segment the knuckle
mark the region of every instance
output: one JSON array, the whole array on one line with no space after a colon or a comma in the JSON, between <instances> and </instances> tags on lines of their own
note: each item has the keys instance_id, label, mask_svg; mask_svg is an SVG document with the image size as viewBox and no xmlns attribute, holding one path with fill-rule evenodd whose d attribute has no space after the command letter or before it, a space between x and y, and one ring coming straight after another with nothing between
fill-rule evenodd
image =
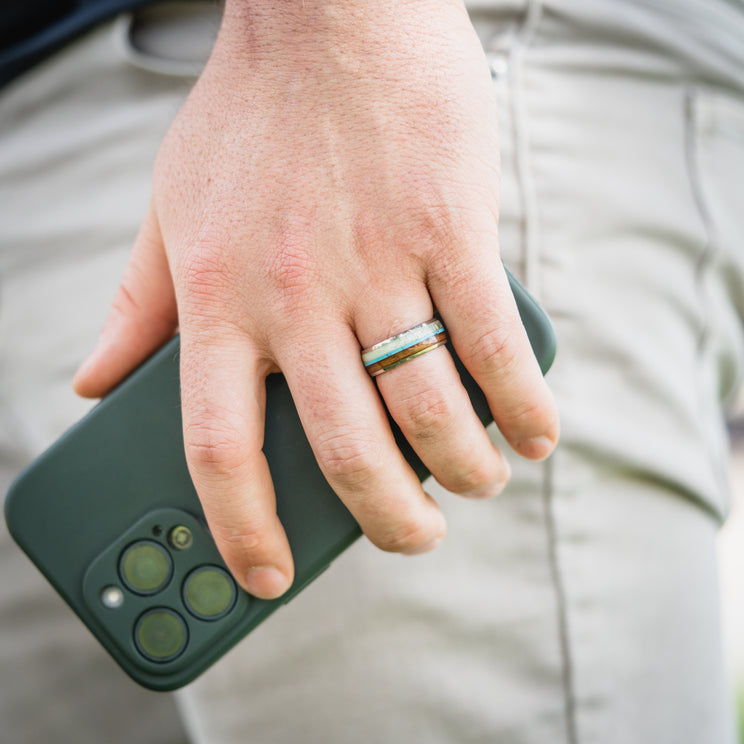
<instances>
[{"instance_id":1,"label":"knuckle","mask_svg":"<svg viewBox=\"0 0 744 744\"><path fill-rule=\"evenodd\" d=\"M211 315L210 308L217 308L222 315L226 306L230 307L234 304L237 293L235 286L235 271L231 271L227 263L227 258L218 246L214 246L209 240L202 240L197 248L189 251L180 261L178 268L179 282L183 291L183 305L187 313L192 316Z\"/></svg>"},{"instance_id":2,"label":"knuckle","mask_svg":"<svg viewBox=\"0 0 744 744\"><path fill-rule=\"evenodd\" d=\"M445 433L452 425L456 418L452 400L437 390L427 389L396 403L392 403L390 407L391 413L403 431L419 440L429 440Z\"/></svg>"},{"instance_id":3,"label":"knuckle","mask_svg":"<svg viewBox=\"0 0 744 744\"><path fill-rule=\"evenodd\" d=\"M111 308L113 312L125 317L141 312L141 305L135 297L133 290L130 290L127 281L123 281L120 285L113 299Z\"/></svg>"},{"instance_id":4,"label":"knuckle","mask_svg":"<svg viewBox=\"0 0 744 744\"><path fill-rule=\"evenodd\" d=\"M509 412L509 417L513 425L520 429L539 432L546 428L546 419L544 407L541 403L530 398L526 399L515 400Z\"/></svg>"},{"instance_id":5,"label":"knuckle","mask_svg":"<svg viewBox=\"0 0 744 744\"><path fill-rule=\"evenodd\" d=\"M286 307L291 309L299 304L304 306L305 298L313 294L314 289L318 286L318 276L312 249L307 239L285 231L279 240L267 268L268 278L274 286Z\"/></svg>"},{"instance_id":6,"label":"knuckle","mask_svg":"<svg viewBox=\"0 0 744 744\"><path fill-rule=\"evenodd\" d=\"M250 561L263 553L264 542L260 526L254 524L250 529L234 527L228 523L221 522L217 525L210 526L210 531L224 558L227 562Z\"/></svg>"},{"instance_id":7,"label":"knuckle","mask_svg":"<svg viewBox=\"0 0 744 744\"><path fill-rule=\"evenodd\" d=\"M224 255L224 251L217 240L213 238L202 237L194 247L184 253L179 263L179 269L187 285L198 287L202 285L212 287L221 287L230 274Z\"/></svg>"},{"instance_id":8,"label":"knuckle","mask_svg":"<svg viewBox=\"0 0 744 744\"><path fill-rule=\"evenodd\" d=\"M433 196L432 200L427 209L419 211L415 220L416 232L422 242L422 246L428 246L431 256L448 263L456 263L450 258L453 253L461 253L457 248L461 245L464 225L464 220L458 216L458 211L438 201Z\"/></svg>"},{"instance_id":9,"label":"knuckle","mask_svg":"<svg viewBox=\"0 0 744 744\"><path fill-rule=\"evenodd\" d=\"M316 455L319 465L329 478L344 486L361 486L370 478L381 460L379 444L371 434L365 436L358 433L343 432L330 434L320 438L315 447Z\"/></svg>"},{"instance_id":10,"label":"knuckle","mask_svg":"<svg viewBox=\"0 0 744 744\"><path fill-rule=\"evenodd\" d=\"M479 336L470 344L468 356L475 364L484 369L492 369L496 368L507 373L515 368L518 361L517 346L514 342L514 332L504 324L490 329Z\"/></svg>"},{"instance_id":11,"label":"knuckle","mask_svg":"<svg viewBox=\"0 0 744 744\"><path fill-rule=\"evenodd\" d=\"M224 478L228 478L244 466L250 455L243 439L234 428L223 423L219 426L214 423L199 421L188 425L184 430L184 443L187 460L200 472Z\"/></svg>"}]
</instances>

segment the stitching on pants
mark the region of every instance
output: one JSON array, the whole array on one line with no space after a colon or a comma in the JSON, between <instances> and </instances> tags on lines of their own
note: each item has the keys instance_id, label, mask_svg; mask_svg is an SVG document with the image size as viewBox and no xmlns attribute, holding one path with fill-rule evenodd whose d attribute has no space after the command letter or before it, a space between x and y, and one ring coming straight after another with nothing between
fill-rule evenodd
<instances>
[{"instance_id":1,"label":"stitching on pants","mask_svg":"<svg viewBox=\"0 0 744 744\"><path fill-rule=\"evenodd\" d=\"M537 218L536 193L529 168L529 138L526 124L528 119L523 95L524 87L523 71L525 51L530 44L535 34L542 15L542 0L529 0L525 20L511 54L512 60L510 67L510 103L513 126L515 173L522 203L523 218L522 223L522 241L524 248L524 281L526 286L537 300L540 301L539 260L539 236Z\"/></svg>"},{"instance_id":2,"label":"stitching on pants","mask_svg":"<svg viewBox=\"0 0 744 744\"><path fill-rule=\"evenodd\" d=\"M687 89L685 96L684 108L685 114L685 154L689 180L691 185L692 195L698 210L705 234L705 241L700 259L696 268L696 280L700 303L702 328L698 340L698 352L702 353L706 347L709 335L708 319L709 315L708 311L709 299L705 290L705 276L712 265L715 254L716 238L713 222L702 185L698 161L698 151L696 137L698 125L697 97L694 89Z\"/></svg>"},{"instance_id":3,"label":"stitching on pants","mask_svg":"<svg viewBox=\"0 0 744 744\"><path fill-rule=\"evenodd\" d=\"M523 216L523 238L525 270L525 285L540 300L539 249L540 238L537 211L537 192L531 176L529 158L530 145L527 124L528 118L524 94L524 80L523 75L525 51L533 40L542 17L542 0L528 0L527 14L516 43L511 52L510 77L510 99L514 144L515 171L522 202ZM567 598L558 555L558 538L553 499L554 458L550 458L543 466L543 489L542 493L551 578L555 594L559 648L561 657L566 736L566 744L579 744L574 685L574 672L568 622Z\"/></svg>"},{"instance_id":4,"label":"stitching on pants","mask_svg":"<svg viewBox=\"0 0 744 744\"><path fill-rule=\"evenodd\" d=\"M695 279L699 302L701 329L697 342L697 361L698 403L701 417L705 417L708 405L703 388L705 374L704 365L712 359L711 298L706 287L706 277L712 272L720 250L720 241L702 177L700 145L698 138L703 133L705 123L705 92L691 87L684 92L685 155L688 178L693 198L705 236L700 257L695 268ZM719 494L728 494L730 490L727 467L718 454L714 445L706 438L707 454L711 462L716 464L715 474ZM727 505L721 512L706 505L718 522L726 518Z\"/></svg>"},{"instance_id":5,"label":"stitching on pants","mask_svg":"<svg viewBox=\"0 0 744 744\"><path fill-rule=\"evenodd\" d=\"M553 506L554 478L554 455L543 464L543 500L551 576L556 598L556 608L559 642L563 666L562 671L567 744L579 744L576 716L573 665L568 624L567 599L558 554L558 541L557 528Z\"/></svg>"}]
</instances>

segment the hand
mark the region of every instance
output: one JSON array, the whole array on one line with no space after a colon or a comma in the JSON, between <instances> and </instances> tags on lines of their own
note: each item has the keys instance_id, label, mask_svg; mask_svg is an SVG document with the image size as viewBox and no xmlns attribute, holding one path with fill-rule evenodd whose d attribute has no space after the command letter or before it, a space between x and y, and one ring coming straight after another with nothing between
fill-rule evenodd
<instances>
[{"instance_id":1,"label":"hand","mask_svg":"<svg viewBox=\"0 0 744 744\"><path fill-rule=\"evenodd\" d=\"M360 349L430 318L437 307L459 356L485 393L498 426L517 453L535 460L549 455L558 437L557 411L524 333L498 256L497 225L499 172L495 106L486 62L462 4L453 0L307 0L281 3L229 0L213 55L166 137L156 161L152 202L98 345L76 376L76 391L89 397L104 394L180 327L184 437L189 468L220 551L239 583L257 597L279 597L294 577L289 545L276 513L271 478L262 450L266 374L282 370L323 473L372 541L382 549L412 553L432 549L445 536L445 520L396 447L386 419L385 405L437 480L449 491L479 497L497 494L508 480L509 466L476 417L445 348L438 349L371 380L361 364Z\"/></svg>"}]
</instances>

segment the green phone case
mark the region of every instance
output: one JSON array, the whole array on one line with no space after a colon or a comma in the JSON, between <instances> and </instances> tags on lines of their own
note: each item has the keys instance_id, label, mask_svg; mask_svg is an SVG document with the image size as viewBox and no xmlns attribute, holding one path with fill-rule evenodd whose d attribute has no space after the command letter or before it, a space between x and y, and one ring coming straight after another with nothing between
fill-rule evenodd
<instances>
[{"instance_id":1,"label":"green phone case","mask_svg":"<svg viewBox=\"0 0 744 744\"><path fill-rule=\"evenodd\" d=\"M244 593L229 576L208 531L200 504L188 473L183 449L179 389L179 340L175 338L153 356L26 469L11 486L4 505L8 527L15 540L116 661L136 682L155 690L171 690L190 682L275 610L296 595L361 534L359 526L327 484L314 459L282 375L271 375L267 380L265 451L275 485L278 515L286 531L295 561L296 578L288 594L275 601L260 600ZM544 374L551 365L555 352L555 338L548 318L521 285L509 275L521 316ZM476 411L484 423L492 420L484 396L456 358L456 362ZM421 479L429 473L395 426L397 443Z\"/></svg>"}]
</instances>

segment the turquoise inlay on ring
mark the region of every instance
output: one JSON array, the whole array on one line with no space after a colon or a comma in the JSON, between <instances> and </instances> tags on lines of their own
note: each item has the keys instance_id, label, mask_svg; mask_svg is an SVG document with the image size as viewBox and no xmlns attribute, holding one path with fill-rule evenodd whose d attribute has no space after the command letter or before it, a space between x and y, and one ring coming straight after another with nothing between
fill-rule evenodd
<instances>
[{"instance_id":1,"label":"turquoise inlay on ring","mask_svg":"<svg viewBox=\"0 0 744 744\"><path fill-rule=\"evenodd\" d=\"M442 345L447 341L446 332L442 323L439 319L435 318L388 338L362 351L362 359L366 369L374 376ZM410 348L411 354L405 354Z\"/></svg>"}]
</instances>

